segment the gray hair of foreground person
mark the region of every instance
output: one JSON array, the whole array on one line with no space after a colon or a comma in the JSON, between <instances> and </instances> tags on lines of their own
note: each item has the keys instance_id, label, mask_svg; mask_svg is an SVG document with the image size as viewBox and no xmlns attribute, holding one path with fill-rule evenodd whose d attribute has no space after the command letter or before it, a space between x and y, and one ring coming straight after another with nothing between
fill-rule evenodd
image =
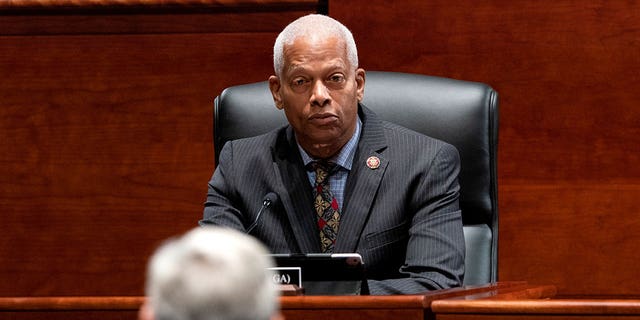
<instances>
[{"instance_id":1,"label":"gray hair of foreground person","mask_svg":"<svg viewBox=\"0 0 640 320\"><path fill-rule=\"evenodd\" d=\"M279 292L272 280L272 274L267 268L274 266L273 260L269 257L267 249L257 240L247 235L231 229L215 227L203 227L192 230L179 238L170 240L155 251L150 261L147 273L146 287L147 301L140 311L140 318L147 320L264 320L279 318Z\"/></svg>"}]
</instances>

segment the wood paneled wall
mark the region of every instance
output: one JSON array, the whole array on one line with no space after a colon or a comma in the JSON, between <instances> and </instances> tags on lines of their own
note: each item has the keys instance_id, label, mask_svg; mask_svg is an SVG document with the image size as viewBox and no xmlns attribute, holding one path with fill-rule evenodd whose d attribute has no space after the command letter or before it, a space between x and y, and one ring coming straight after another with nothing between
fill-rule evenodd
<instances>
[{"instance_id":1,"label":"wood paneled wall","mask_svg":"<svg viewBox=\"0 0 640 320\"><path fill-rule=\"evenodd\" d=\"M286 1L115 1L28 1L0 2L0 216L0 296L91 295L142 295L146 258L162 240L196 226L201 217L208 180L214 167L212 140L212 99L229 85L265 80L272 72L272 46L277 33L289 22L299 16L317 10L317 1L294 0Z\"/></svg>"},{"instance_id":2,"label":"wood paneled wall","mask_svg":"<svg viewBox=\"0 0 640 320\"><path fill-rule=\"evenodd\" d=\"M557 284L561 295L611 296L640 295L637 267L640 248L640 164L640 2L580 0L530 1L412 0L406 1L354 0L329 2L329 13L351 28L358 43L362 67L366 69L414 72L484 82L493 86L500 93L499 192L500 225L499 238L499 280L524 280L534 283Z\"/></svg>"}]
</instances>

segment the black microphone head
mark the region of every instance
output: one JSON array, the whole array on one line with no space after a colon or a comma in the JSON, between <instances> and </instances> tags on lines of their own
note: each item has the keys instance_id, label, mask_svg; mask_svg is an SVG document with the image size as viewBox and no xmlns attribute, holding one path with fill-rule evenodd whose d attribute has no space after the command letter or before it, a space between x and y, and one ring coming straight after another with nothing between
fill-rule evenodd
<instances>
[{"instance_id":1,"label":"black microphone head","mask_svg":"<svg viewBox=\"0 0 640 320\"><path fill-rule=\"evenodd\" d=\"M264 210L265 210L269 207L279 199L276 193L272 192L268 192L263 199L263 201L262 206L258 212L254 221L246 230L246 234L250 234L250 233L258 224L259 219Z\"/></svg>"},{"instance_id":2,"label":"black microphone head","mask_svg":"<svg viewBox=\"0 0 640 320\"><path fill-rule=\"evenodd\" d=\"M274 203L278 201L278 197L276 193L272 192L270 192L266 194L263 200L263 205L265 206L269 206Z\"/></svg>"}]
</instances>

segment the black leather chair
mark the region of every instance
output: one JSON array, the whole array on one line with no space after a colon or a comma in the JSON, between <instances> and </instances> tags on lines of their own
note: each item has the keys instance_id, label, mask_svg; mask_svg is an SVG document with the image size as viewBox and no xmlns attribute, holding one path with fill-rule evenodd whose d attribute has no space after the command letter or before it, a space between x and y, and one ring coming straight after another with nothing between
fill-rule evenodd
<instances>
[{"instance_id":1,"label":"black leather chair","mask_svg":"<svg viewBox=\"0 0 640 320\"><path fill-rule=\"evenodd\" d=\"M497 201L498 93L485 84L445 78L403 73L368 71L366 75L365 93L363 103L378 114L381 118L450 143L457 147L461 156L461 172L459 178L461 186L460 202L462 210L466 245L465 274L464 285L482 284L497 281L498 208ZM227 88L215 99L214 114L214 142L216 161L224 143L230 140L262 134L286 123L285 113L276 109L266 81Z\"/></svg>"}]
</instances>

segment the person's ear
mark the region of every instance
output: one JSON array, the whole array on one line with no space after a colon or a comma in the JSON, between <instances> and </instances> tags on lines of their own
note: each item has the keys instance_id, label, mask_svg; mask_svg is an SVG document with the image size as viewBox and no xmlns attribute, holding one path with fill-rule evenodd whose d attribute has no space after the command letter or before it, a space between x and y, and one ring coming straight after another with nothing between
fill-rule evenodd
<instances>
[{"instance_id":1,"label":"person's ear","mask_svg":"<svg viewBox=\"0 0 640 320\"><path fill-rule=\"evenodd\" d=\"M141 320L154 320L154 316L153 311L150 306L148 300L146 300L141 306L138 312L138 319Z\"/></svg>"},{"instance_id":2,"label":"person's ear","mask_svg":"<svg viewBox=\"0 0 640 320\"><path fill-rule=\"evenodd\" d=\"M270 76L268 80L269 84L269 88L273 97L273 98L276 108L282 110L284 106L283 104L281 95L280 90L282 85L279 78L277 76L273 75L271 76Z\"/></svg>"},{"instance_id":3,"label":"person's ear","mask_svg":"<svg viewBox=\"0 0 640 320\"><path fill-rule=\"evenodd\" d=\"M357 86L357 90L356 93L358 102L361 102L364 96L364 90L366 77L365 73L365 69L359 68L356 71L355 78Z\"/></svg>"}]
</instances>

